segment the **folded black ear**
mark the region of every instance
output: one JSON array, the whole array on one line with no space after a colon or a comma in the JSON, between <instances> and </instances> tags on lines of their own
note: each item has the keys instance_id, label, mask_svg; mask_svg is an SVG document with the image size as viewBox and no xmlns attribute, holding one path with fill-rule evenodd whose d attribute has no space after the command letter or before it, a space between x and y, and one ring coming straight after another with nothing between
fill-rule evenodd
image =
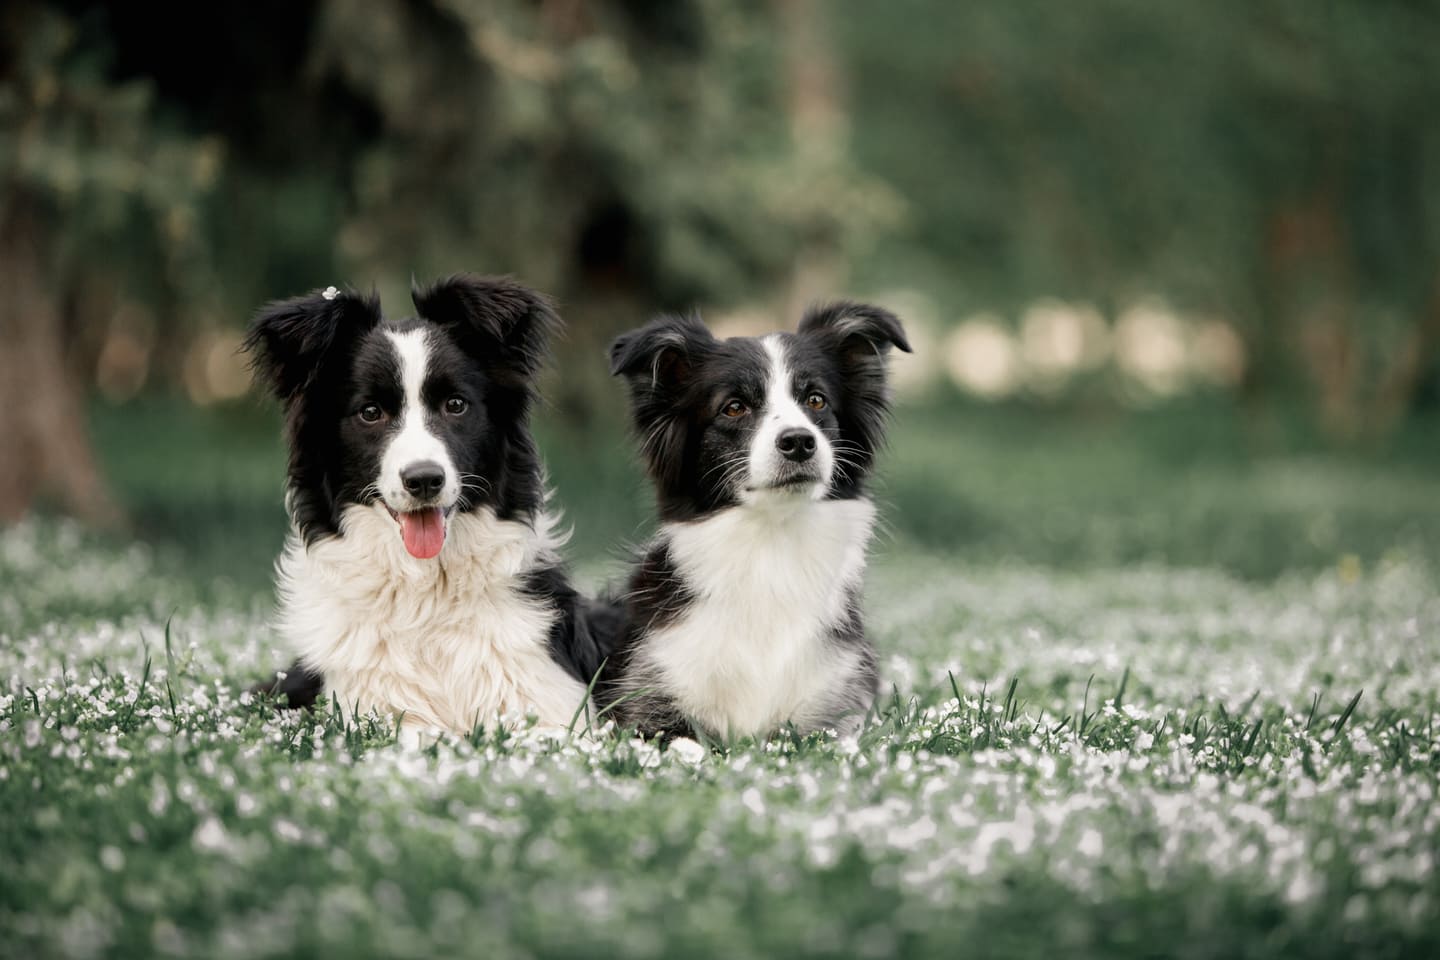
<instances>
[{"instance_id":1,"label":"folded black ear","mask_svg":"<svg viewBox=\"0 0 1440 960\"><path fill-rule=\"evenodd\" d=\"M501 371L507 371L524 380L532 378L546 361L550 337L560 330L561 322L547 297L507 277L485 277L460 273L438 281L426 288L412 290L412 298L420 316L451 329L465 350Z\"/></svg>"},{"instance_id":2,"label":"folded black ear","mask_svg":"<svg viewBox=\"0 0 1440 960\"><path fill-rule=\"evenodd\" d=\"M661 388L675 385L685 378L702 352L715 342L714 337L697 315L661 317L638 329L627 332L616 339L610 349L611 372L613 376L626 376L635 387Z\"/></svg>"},{"instance_id":3,"label":"folded black ear","mask_svg":"<svg viewBox=\"0 0 1440 960\"><path fill-rule=\"evenodd\" d=\"M338 344L350 341L374 328L381 320L379 300L373 295L365 297L351 290L341 291L332 287L303 296L270 303L257 312L241 348L250 355L255 381L263 385L282 401L289 401L309 383Z\"/></svg>"},{"instance_id":4,"label":"folded black ear","mask_svg":"<svg viewBox=\"0 0 1440 960\"><path fill-rule=\"evenodd\" d=\"M908 353L911 349L900 321L894 314L879 307L847 301L841 301L811 308L804 316L798 328L800 334L815 334L837 338L851 359L861 359L867 355L882 357L893 346Z\"/></svg>"}]
</instances>

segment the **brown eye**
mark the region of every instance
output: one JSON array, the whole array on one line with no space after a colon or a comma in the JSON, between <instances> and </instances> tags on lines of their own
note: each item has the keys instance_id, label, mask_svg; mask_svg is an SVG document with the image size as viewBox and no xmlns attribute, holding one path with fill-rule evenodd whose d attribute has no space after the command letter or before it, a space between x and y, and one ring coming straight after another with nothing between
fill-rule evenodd
<instances>
[{"instance_id":1,"label":"brown eye","mask_svg":"<svg viewBox=\"0 0 1440 960\"><path fill-rule=\"evenodd\" d=\"M359 419L368 424L378 423L384 418L384 414L381 408L376 404L371 403L362 406L358 412Z\"/></svg>"},{"instance_id":2,"label":"brown eye","mask_svg":"<svg viewBox=\"0 0 1440 960\"><path fill-rule=\"evenodd\" d=\"M446 400L444 407L446 413L455 416L463 415L469 408L469 403L462 397L455 396Z\"/></svg>"},{"instance_id":3,"label":"brown eye","mask_svg":"<svg viewBox=\"0 0 1440 960\"><path fill-rule=\"evenodd\" d=\"M722 409L722 414L728 418L737 418L742 416L749 412L749 408L741 401L737 399L731 399Z\"/></svg>"},{"instance_id":4,"label":"brown eye","mask_svg":"<svg viewBox=\"0 0 1440 960\"><path fill-rule=\"evenodd\" d=\"M806 399L806 403L809 408L817 412L825 409L827 405L827 400L823 395L817 392L811 392Z\"/></svg>"}]
</instances>

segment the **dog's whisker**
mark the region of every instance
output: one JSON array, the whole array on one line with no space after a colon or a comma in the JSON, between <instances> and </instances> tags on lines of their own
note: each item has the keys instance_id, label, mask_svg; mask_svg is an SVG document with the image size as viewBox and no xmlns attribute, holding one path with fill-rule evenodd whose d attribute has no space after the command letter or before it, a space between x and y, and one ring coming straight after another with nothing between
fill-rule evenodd
<instances>
[{"instance_id":1,"label":"dog's whisker","mask_svg":"<svg viewBox=\"0 0 1440 960\"><path fill-rule=\"evenodd\" d=\"M700 476L701 481L708 478L712 474L720 470L729 470L748 465L749 457L748 452L717 464L713 466ZM722 485L727 478L722 473Z\"/></svg>"}]
</instances>

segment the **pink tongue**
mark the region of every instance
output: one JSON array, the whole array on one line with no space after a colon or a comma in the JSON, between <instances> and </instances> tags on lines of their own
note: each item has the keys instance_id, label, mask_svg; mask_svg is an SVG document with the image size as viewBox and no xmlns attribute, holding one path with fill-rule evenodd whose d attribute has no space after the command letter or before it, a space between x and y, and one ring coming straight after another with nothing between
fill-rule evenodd
<instances>
[{"instance_id":1,"label":"pink tongue","mask_svg":"<svg viewBox=\"0 0 1440 960\"><path fill-rule=\"evenodd\" d=\"M442 511L438 508L430 508L422 510L398 514L406 549L413 556L420 559L429 559L438 555L443 546L445 538L445 527Z\"/></svg>"}]
</instances>

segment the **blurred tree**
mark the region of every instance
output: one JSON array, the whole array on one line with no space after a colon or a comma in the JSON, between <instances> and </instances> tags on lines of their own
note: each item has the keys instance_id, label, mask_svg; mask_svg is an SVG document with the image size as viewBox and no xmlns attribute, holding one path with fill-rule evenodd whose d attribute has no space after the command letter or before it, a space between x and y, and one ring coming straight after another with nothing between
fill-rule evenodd
<instances>
[{"instance_id":1,"label":"blurred tree","mask_svg":"<svg viewBox=\"0 0 1440 960\"><path fill-rule=\"evenodd\" d=\"M1440 352L1440 121L1440 7L1422 0L1222 0L1205 4L1111 0L1072 6L1025 0L971 4L909 0L884 5L842 0L834 20L853 71L858 153L865 167L890 179L912 203L911 240L879 266L902 269L956 301L1009 307L1046 294L1087 299L1110 308L1147 295L1163 295L1185 309L1222 314L1240 326L1250 359L1244 390L1252 397L1304 396L1338 438L1383 432L1415 401Z\"/></svg>"},{"instance_id":2,"label":"blurred tree","mask_svg":"<svg viewBox=\"0 0 1440 960\"><path fill-rule=\"evenodd\" d=\"M560 297L569 326L569 343L560 347L564 380L551 393L571 420L585 421L607 378L603 344L616 331L662 309L743 302L785 281L800 249L842 251L887 212L888 192L854 173L844 149L818 153L791 136L786 104L792 99L780 4L718 0L616 0L602 4L562 0L439 0L429 3L328 0L321 6L313 67L321 76L332 72L380 117L380 133L355 157L355 200L339 236L343 256L360 276L382 276L407 263L420 275L463 268L513 272Z\"/></svg>"},{"instance_id":3,"label":"blurred tree","mask_svg":"<svg viewBox=\"0 0 1440 960\"><path fill-rule=\"evenodd\" d=\"M757 0L614 0L601 4L559 0L307 0L173 8L162 32L145 6L53 0L9 9L3 27L8 56L4 87L8 271L31 279L27 309L14 297L6 326L25 324L32 347L8 353L6 361L32 374L8 381L13 395L29 397L41 369L65 401L34 405L57 412L31 433L53 453L35 456L37 439L18 445L3 501L7 516L23 510L44 483L57 484L70 510L109 515L83 436L83 393L121 318L142 316L144 364L174 383L196 370L191 344L209 327L237 324L262 300L332 282L379 286L393 309L402 309L403 281L461 269L515 273L561 299L571 330L565 377L551 393L572 421L589 419L597 393L611 389L602 352L606 338L659 308L744 302L783 283L799 248L833 258L887 211L887 191L854 173L842 148L815 153L788 132L786 45L776 38L776 6ZM225 37L221 43L174 43L174 36Z\"/></svg>"},{"instance_id":4,"label":"blurred tree","mask_svg":"<svg viewBox=\"0 0 1440 960\"><path fill-rule=\"evenodd\" d=\"M276 0L170 7L161 31L149 6L82 0L23 0L0 12L0 268L8 294L0 308L0 393L28 419L0 453L0 514L14 516L47 486L75 509L109 516L83 434L83 386L118 356L176 383L214 327L235 326L262 300L333 282L378 286L396 310L408 279L463 269L514 273L557 296L571 325L553 395L568 418L584 424L608 389L603 341L656 309L762 301L788 286L793 301L850 286L913 282L954 307L1009 307L1054 294L1113 308L1152 294L1232 320L1246 338L1248 396L1303 396L1337 437L1381 434L1434 383L1440 346L1440 88L1440 9L1422 0L1217 0L1206 5L1103 0L1081 6L1017 0L959 4L928 0ZM901 210L890 182L906 200L903 242L880 241Z\"/></svg>"},{"instance_id":5,"label":"blurred tree","mask_svg":"<svg viewBox=\"0 0 1440 960\"><path fill-rule=\"evenodd\" d=\"M71 316L76 301L116 287L127 265L144 262L152 296L175 287L171 276L184 270L193 200L219 160L216 153L185 139L162 135L151 120L148 93L142 85L107 86L90 50L76 48L73 24L43 6L8 4L0 18L0 272L0 407L8 412L7 429L0 431L0 520L16 519L42 497L54 497L65 510L97 523L115 523L121 516L100 478L85 427L86 386L85 341Z\"/></svg>"}]
</instances>

